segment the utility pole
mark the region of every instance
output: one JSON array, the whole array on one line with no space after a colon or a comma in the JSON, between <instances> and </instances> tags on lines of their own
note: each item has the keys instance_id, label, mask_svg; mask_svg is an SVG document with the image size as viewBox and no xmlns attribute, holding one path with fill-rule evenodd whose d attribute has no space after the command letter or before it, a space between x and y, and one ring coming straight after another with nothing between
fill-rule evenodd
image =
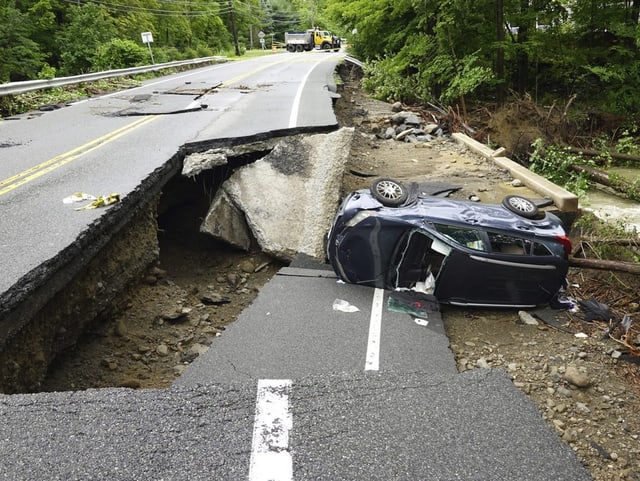
<instances>
[{"instance_id":1,"label":"utility pole","mask_svg":"<svg viewBox=\"0 0 640 481\"><path fill-rule=\"evenodd\" d=\"M235 17L233 5L233 0L228 1L230 9L232 33L234 41L235 51L236 56L240 56L240 52L238 42L237 32L235 22Z\"/></svg>"}]
</instances>

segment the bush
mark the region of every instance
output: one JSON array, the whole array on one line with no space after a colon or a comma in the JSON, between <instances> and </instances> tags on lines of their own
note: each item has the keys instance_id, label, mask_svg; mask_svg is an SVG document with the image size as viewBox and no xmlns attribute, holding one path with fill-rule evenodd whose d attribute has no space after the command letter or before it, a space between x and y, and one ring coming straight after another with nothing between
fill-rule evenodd
<instances>
[{"instance_id":1,"label":"bush","mask_svg":"<svg viewBox=\"0 0 640 481\"><path fill-rule=\"evenodd\" d=\"M142 65L151 64L151 58L147 49L130 40L114 39L106 43L100 45L96 54L94 66L94 70L106 70L126 68Z\"/></svg>"},{"instance_id":2,"label":"bush","mask_svg":"<svg viewBox=\"0 0 640 481\"><path fill-rule=\"evenodd\" d=\"M585 164L591 166L595 165L593 161L585 160L572 153L567 149L552 145L545 145L541 139L537 139L533 144L534 151L530 158L531 162L530 166L530 170L543 176L557 185L561 186L579 196L583 196L589 188L590 183L586 174L574 171L571 167L574 164Z\"/></svg>"}]
</instances>

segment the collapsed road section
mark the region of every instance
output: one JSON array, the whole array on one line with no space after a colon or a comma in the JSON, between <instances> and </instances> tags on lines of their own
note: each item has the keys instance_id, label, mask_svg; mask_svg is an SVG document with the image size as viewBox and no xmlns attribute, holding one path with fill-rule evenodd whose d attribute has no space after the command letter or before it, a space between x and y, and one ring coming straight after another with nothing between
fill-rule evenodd
<instances>
[{"instance_id":1,"label":"collapsed road section","mask_svg":"<svg viewBox=\"0 0 640 481\"><path fill-rule=\"evenodd\" d=\"M50 260L34 269L0 295L0 391L7 393L38 391L54 358L72 348L87 327L110 317L123 308L125 290L142 280L151 267L156 266L159 258L158 217L166 210L196 196L203 205L202 222L199 228L202 233L242 249L258 248L272 257L286 262L298 253L321 258L323 234L327 230L339 199L341 178L353 133L352 129L345 128L332 132L312 135L293 131L185 145L180 151L154 172L131 193L112 205L71 244Z\"/></svg>"}]
</instances>

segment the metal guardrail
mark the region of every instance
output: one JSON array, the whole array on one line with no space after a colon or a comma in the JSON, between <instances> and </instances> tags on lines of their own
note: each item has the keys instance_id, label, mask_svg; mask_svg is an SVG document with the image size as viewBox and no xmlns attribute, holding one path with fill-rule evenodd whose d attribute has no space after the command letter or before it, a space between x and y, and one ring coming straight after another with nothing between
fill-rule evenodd
<instances>
[{"instance_id":1,"label":"metal guardrail","mask_svg":"<svg viewBox=\"0 0 640 481\"><path fill-rule=\"evenodd\" d=\"M348 54L345 58L345 60L361 68L365 67L364 66L364 63L358 59L349 55Z\"/></svg>"},{"instance_id":2,"label":"metal guardrail","mask_svg":"<svg viewBox=\"0 0 640 481\"><path fill-rule=\"evenodd\" d=\"M209 57L144 66L98 72L75 76L54 78L55 79L25 81L0 84L0 96L14 95L36 90L51 88L108 78L119 77L161 70L165 69L190 65L195 65L211 63L220 63L228 61L226 56Z\"/></svg>"}]
</instances>

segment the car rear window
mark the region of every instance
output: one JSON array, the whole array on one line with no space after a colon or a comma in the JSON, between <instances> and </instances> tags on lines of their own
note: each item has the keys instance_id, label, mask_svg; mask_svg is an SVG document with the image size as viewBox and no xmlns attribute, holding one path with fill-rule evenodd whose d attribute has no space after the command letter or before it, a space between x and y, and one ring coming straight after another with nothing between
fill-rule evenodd
<instances>
[{"instance_id":1,"label":"car rear window","mask_svg":"<svg viewBox=\"0 0 640 481\"><path fill-rule=\"evenodd\" d=\"M513 235L503 233L489 232L479 229L470 228L440 224L434 224L435 228L441 233L451 240L467 248L479 251L499 253L507 255L522 255L545 256L553 255L549 248L543 244Z\"/></svg>"},{"instance_id":2,"label":"car rear window","mask_svg":"<svg viewBox=\"0 0 640 481\"><path fill-rule=\"evenodd\" d=\"M461 245L471 249L486 252L490 251L486 239L486 235L483 231L476 229L440 224L434 224L435 228L441 233L451 240Z\"/></svg>"},{"instance_id":3,"label":"car rear window","mask_svg":"<svg viewBox=\"0 0 640 481\"><path fill-rule=\"evenodd\" d=\"M501 233L487 232L490 242L492 251L510 255L522 255L545 256L553 255L551 251L543 244L519 237Z\"/></svg>"}]
</instances>

